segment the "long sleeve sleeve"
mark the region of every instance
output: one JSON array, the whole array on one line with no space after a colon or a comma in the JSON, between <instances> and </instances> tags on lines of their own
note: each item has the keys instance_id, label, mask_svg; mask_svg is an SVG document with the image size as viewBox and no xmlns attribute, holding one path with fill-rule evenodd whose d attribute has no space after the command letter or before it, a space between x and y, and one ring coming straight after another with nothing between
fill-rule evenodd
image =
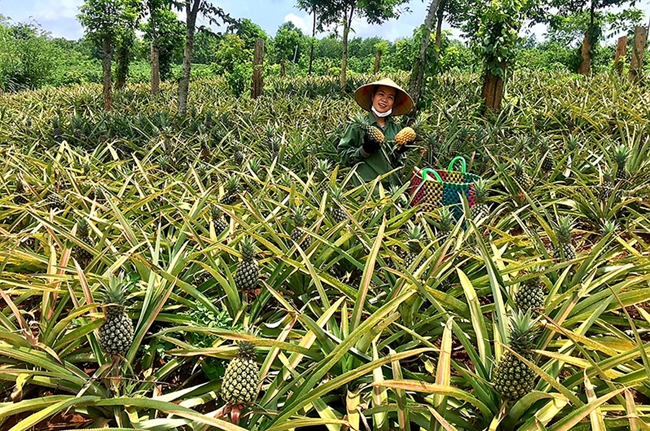
<instances>
[{"instance_id":1,"label":"long sleeve sleeve","mask_svg":"<svg viewBox=\"0 0 650 431\"><path fill-rule=\"evenodd\" d=\"M337 148L342 163L346 165L351 166L366 158L367 156L362 149L363 137L364 135L361 129L355 124L351 124L347 127L346 131L340 141Z\"/></svg>"}]
</instances>

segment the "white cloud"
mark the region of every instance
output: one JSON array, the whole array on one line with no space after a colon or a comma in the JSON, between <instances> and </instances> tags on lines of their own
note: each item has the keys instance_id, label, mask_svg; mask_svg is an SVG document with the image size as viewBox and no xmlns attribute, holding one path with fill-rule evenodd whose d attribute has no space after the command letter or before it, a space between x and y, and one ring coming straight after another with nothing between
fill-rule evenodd
<instances>
[{"instance_id":1,"label":"white cloud","mask_svg":"<svg viewBox=\"0 0 650 431\"><path fill-rule=\"evenodd\" d=\"M80 13L79 8L83 3L83 0L37 0L34 6L34 16L36 19L55 20L61 18L75 18Z\"/></svg>"},{"instance_id":2,"label":"white cloud","mask_svg":"<svg viewBox=\"0 0 650 431\"><path fill-rule=\"evenodd\" d=\"M304 34L311 35L311 28L309 24L307 24L306 20L303 18L294 14L295 13L291 13L286 15L283 22L291 22L297 26Z\"/></svg>"}]
</instances>

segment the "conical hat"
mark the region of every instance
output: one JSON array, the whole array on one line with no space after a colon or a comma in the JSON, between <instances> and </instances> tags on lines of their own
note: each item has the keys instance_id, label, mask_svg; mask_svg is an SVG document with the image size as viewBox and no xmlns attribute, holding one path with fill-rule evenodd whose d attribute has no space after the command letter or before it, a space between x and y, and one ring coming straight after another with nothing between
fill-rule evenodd
<instances>
[{"instance_id":1,"label":"conical hat","mask_svg":"<svg viewBox=\"0 0 650 431\"><path fill-rule=\"evenodd\" d=\"M382 86L388 86L396 89L396 95L391 116L397 116L406 114L412 110L414 106L414 103L410 95L393 81L386 77L385 79L361 86L355 92L355 100L365 111L371 111L372 99L375 87Z\"/></svg>"}]
</instances>

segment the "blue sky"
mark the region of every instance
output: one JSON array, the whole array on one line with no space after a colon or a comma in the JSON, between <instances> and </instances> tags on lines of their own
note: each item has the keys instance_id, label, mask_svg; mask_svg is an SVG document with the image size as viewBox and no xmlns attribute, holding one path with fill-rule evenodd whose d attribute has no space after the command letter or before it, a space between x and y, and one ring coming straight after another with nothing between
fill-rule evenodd
<instances>
[{"instance_id":1,"label":"blue sky","mask_svg":"<svg viewBox=\"0 0 650 431\"><path fill-rule=\"evenodd\" d=\"M70 39L79 39L83 34L83 30L76 18L79 6L83 4L83 0L0 0L0 15L8 16L15 22L27 22L34 20L55 37L64 37ZM213 0L212 3L219 6L236 18L248 18L260 26L273 37L281 24L291 20L307 34L311 34L311 18L304 12L295 7L296 0ZM398 20L391 20L381 25L369 25L361 20L352 24L355 32L352 36L366 37L379 36L392 41L412 35L413 29L423 23L429 1L411 0L409 6L411 13L404 13ZM645 10L647 19L650 0L637 1L637 7ZM543 27L538 27L533 30L538 36L538 40L542 39ZM455 30L455 36L460 34Z\"/></svg>"}]
</instances>

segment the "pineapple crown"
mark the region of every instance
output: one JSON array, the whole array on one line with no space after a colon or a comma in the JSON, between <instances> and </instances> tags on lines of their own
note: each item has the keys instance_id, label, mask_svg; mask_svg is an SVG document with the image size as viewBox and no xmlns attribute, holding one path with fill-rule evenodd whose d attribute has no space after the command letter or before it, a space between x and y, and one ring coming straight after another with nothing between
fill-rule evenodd
<instances>
[{"instance_id":1,"label":"pineapple crown","mask_svg":"<svg viewBox=\"0 0 650 431\"><path fill-rule=\"evenodd\" d=\"M603 224L601 230L603 234L604 235L608 235L611 233L615 232L617 228L617 223L613 220L607 220L603 222Z\"/></svg>"},{"instance_id":2,"label":"pineapple crown","mask_svg":"<svg viewBox=\"0 0 650 431\"><path fill-rule=\"evenodd\" d=\"M77 232L80 238L87 238L89 234L89 226L87 221L83 218L78 218L77 221Z\"/></svg>"},{"instance_id":3,"label":"pineapple crown","mask_svg":"<svg viewBox=\"0 0 650 431\"><path fill-rule=\"evenodd\" d=\"M513 162L515 170L515 174L518 175L519 175L524 172L524 160L522 159L514 159Z\"/></svg>"},{"instance_id":4,"label":"pineapple crown","mask_svg":"<svg viewBox=\"0 0 650 431\"><path fill-rule=\"evenodd\" d=\"M421 247L420 243L422 236L422 230L421 226L417 225L408 230L408 242L407 242L410 253L418 253L421 251Z\"/></svg>"},{"instance_id":5,"label":"pineapple crown","mask_svg":"<svg viewBox=\"0 0 650 431\"><path fill-rule=\"evenodd\" d=\"M255 240L250 237L245 237L242 241L240 246L240 250L242 257L243 261L252 261L255 256Z\"/></svg>"},{"instance_id":6,"label":"pineapple crown","mask_svg":"<svg viewBox=\"0 0 650 431\"><path fill-rule=\"evenodd\" d=\"M578 145L578 140L576 136L574 135L570 135L569 138L568 142L568 146L569 150L574 150Z\"/></svg>"},{"instance_id":7,"label":"pineapple crown","mask_svg":"<svg viewBox=\"0 0 650 431\"><path fill-rule=\"evenodd\" d=\"M614 148L614 155L615 161L619 168L624 168L626 163L629 152L629 151L626 145L622 144L618 145Z\"/></svg>"},{"instance_id":8,"label":"pineapple crown","mask_svg":"<svg viewBox=\"0 0 650 431\"><path fill-rule=\"evenodd\" d=\"M223 211L216 205L212 205L210 210L211 216L213 220L216 220L222 217L223 213Z\"/></svg>"},{"instance_id":9,"label":"pineapple crown","mask_svg":"<svg viewBox=\"0 0 650 431\"><path fill-rule=\"evenodd\" d=\"M535 346L535 338L538 332L535 326L537 319L533 320L531 316L532 312L529 310L524 313L517 311L510 319L510 324L511 330L509 342L510 347L517 353L526 353L531 351Z\"/></svg>"},{"instance_id":10,"label":"pineapple crown","mask_svg":"<svg viewBox=\"0 0 650 431\"><path fill-rule=\"evenodd\" d=\"M484 203L487 195L487 184L485 180L481 179L479 179L474 183L475 197L477 202L480 203Z\"/></svg>"},{"instance_id":11,"label":"pineapple crown","mask_svg":"<svg viewBox=\"0 0 650 431\"><path fill-rule=\"evenodd\" d=\"M250 159L248 163L249 167L252 171L256 173L259 172L260 168L260 163L259 159L255 158L251 159Z\"/></svg>"},{"instance_id":12,"label":"pineapple crown","mask_svg":"<svg viewBox=\"0 0 650 431\"><path fill-rule=\"evenodd\" d=\"M570 242L573 228L574 227L574 223L573 219L569 216L561 216L558 221L556 230L557 240L561 244L565 244Z\"/></svg>"},{"instance_id":13,"label":"pineapple crown","mask_svg":"<svg viewBox=\"0 0 650 431\"><path fill-rule=\"evenodd\" d=\"M239 182L237 177L233 175L230 175L227 180L226 185L226 187L227 191L231 193L239 190Z\"/></svg>"},{"instance_id":14,"label":"pineapple crown","mask_svg":"<svg viewBox=\"0 0 650 431\"><path fill-rule=\"evenodd\" d=\"M256 346L252 343L247 341L243 341L238 344L238 348L237 357L253 360L257 359L256 358Z\"/></svg>"},{"instance_id":15,"label":"pineapple crown","mask_svg":"<svg viewBox=\"0 0 650 431\"><path fill-rule=\"evenodd\" d=\"M305 208L303 207L299 207L294 210L294 223L296 227L303 227L305 223L307 216L307 212Z\"/></svg>"},{"instance_id":16,"label":"pineapple crown","mask_svg":"<svg viewBox=\"0 0 650 431\"><path fill-rule=\"evenodd\" d=\"M103 287L102 291L103 297L103 306L114 306L123 307L125 303L125 297L130 287L130 282L125 282L123 274L116 276L112 274L108 276L108 285L102 283Z\"/></svg>"},{"instance_id":17,"label":"pineapple crown","mask_svg":"<svg viewBox=\"0 0 650 431\"><path fill-rule=\"evenodd\" d=\"M440 219L439 226L442 231L447 232L451 231L453 227L454 223L454 216L449 208L444 207L439 211Z\"/></svg>"}]
</instances>

